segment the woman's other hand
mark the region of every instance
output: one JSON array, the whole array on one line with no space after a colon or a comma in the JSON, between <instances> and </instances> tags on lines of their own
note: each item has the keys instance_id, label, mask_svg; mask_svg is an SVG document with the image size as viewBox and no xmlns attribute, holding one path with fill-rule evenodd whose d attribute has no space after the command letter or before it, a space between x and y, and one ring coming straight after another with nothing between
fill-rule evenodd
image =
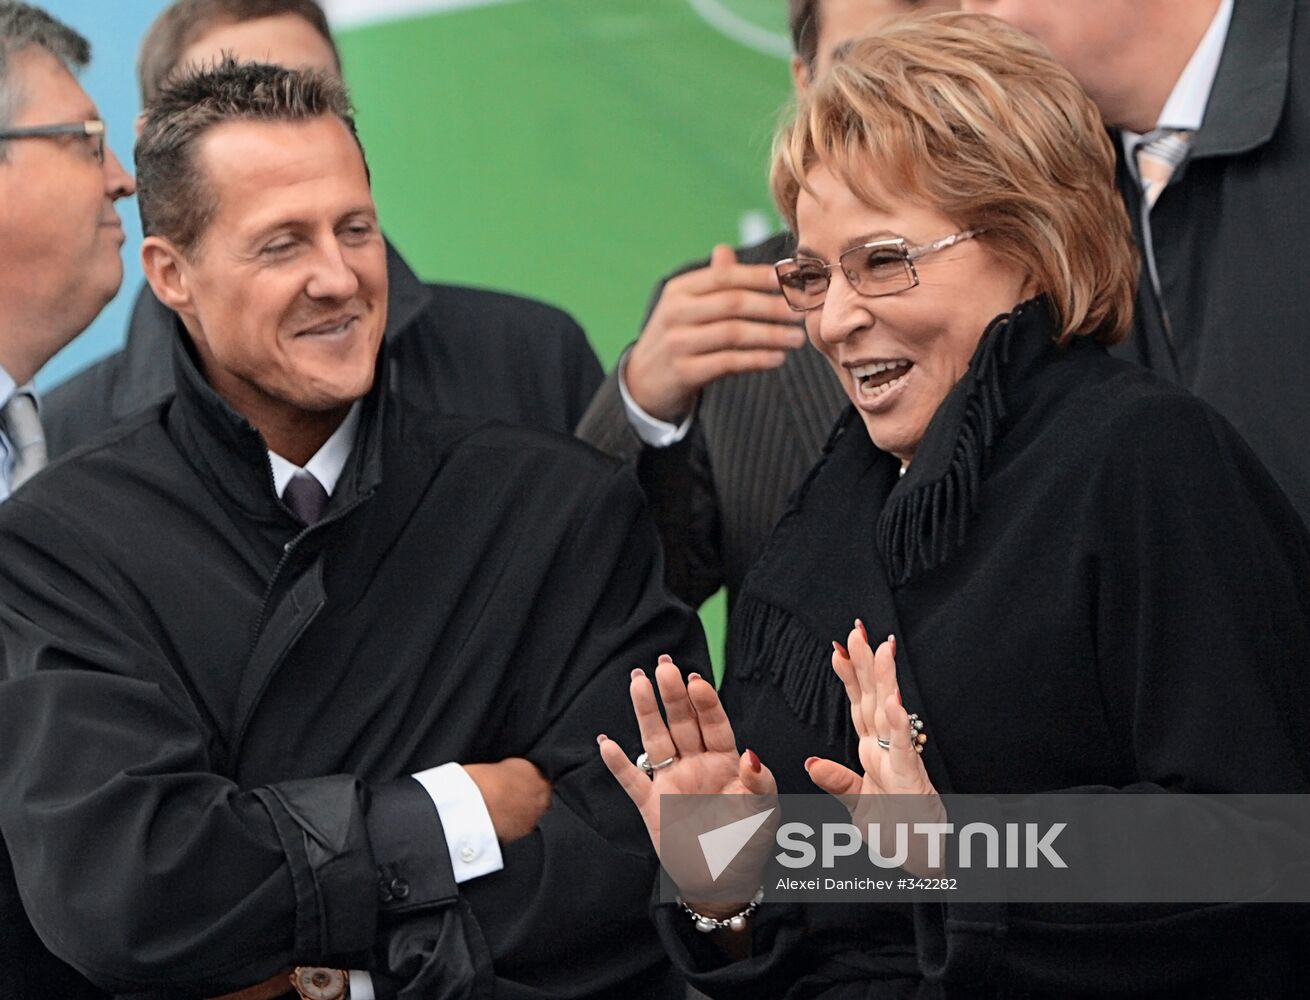
<instances>
[{"instance_id":1,"label":"woman's other hand","mask_svg":"<svg viewBox=\"0 0 1310 1000\"><path fill-rule=\"evenodd\" d=\"M860 774L835 761L814 757L805 762L808 775L818 787L840 799L850 810L853 822L864 833L871 824L879 824L884 858L895 854L895 824L936 823L946 822L945 810L924 766L908 712L903 707L896 677L896 639L891 635L873 651L862 623L857 620L845 648L835 642L831 662L847 693L852 719L859 741ZM919 875L935 874L940 868L927 864L922 837L910 837L910 856L904 867Z\"/></svg>"},{"instance_id":2,"label":"woman's other hand","mask_svg":"<svg viewBox=\"0 0 1310 1000\"><path fill-rule=\"evenodd\" d=\"M660 796L679 795L740 796L742 817L774 807L769 829L776 828L777 787L773 776L751 749L739 754L730 722L713 686L695 673L686 682L669 656L661 656L654 675L668 724L661 713L652 684L644 671L634 669L629 690L644 750L654 770L649 776L616 742L602 735L597 738L603 761L639 809L662 864L679 887L681 896L700 912L710 915L740 911L757 887L767 854L745 849L718 879L711 877L700 849L683 849L696 838L679 835L675 846L662 843ZM717 827L738 817L726 815L719 802L707 811L706 828ZM723 902L727 885L741 886L730 902ZM708 899L719 902L699 905L694 901Z\"/></svg>"}]
</instances>

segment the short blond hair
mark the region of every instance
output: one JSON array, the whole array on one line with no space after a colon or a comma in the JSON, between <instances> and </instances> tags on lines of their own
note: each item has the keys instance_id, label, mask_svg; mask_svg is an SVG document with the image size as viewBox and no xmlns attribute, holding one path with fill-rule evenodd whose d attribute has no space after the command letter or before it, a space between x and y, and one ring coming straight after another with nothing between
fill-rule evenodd
<instances>
[{"instance_id":1,"label":"short blond hair","mask_svg":"<svg viewBox=\"0 0 1310 1000\"><path fill-rule=\"evenodd\" d=\"M991 16L948 13L901 22L853 43L799 102L794 118L782 127L775 141L771 180L775 200L794 231L797 199L811 170L822 165L871 207L879 208L880 189L943 213L962 229L980 229L990 251L1030 274L1055 307L1062 339L1089 334L1105 344L1121 341L1131 325L1138 261L1125 208L1114 184L1114 149L1097 110L1076 81L1034 40Z\"/></svg>"}]
</instances>

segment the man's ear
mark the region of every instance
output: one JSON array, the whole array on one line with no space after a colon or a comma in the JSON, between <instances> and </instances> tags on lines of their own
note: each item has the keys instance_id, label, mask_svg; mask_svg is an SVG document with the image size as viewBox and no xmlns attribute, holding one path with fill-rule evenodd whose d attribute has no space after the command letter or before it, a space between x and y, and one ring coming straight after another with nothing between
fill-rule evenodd
<instances>
[{"instance_id":1,"label":"man's ear","mask_svg":"<svg viewBox=\"0 0 1310 1000\"><path fill-rule=\"evenodd\" d=\"M145 112L143 110L136 118L134 124L134 131L136 139L140 139L141 136L144 129L146 118Z\"/></svg>"},{"instance_id":2,"label":"man's ear","mask_svg":"<svg viewBox=\"0 0 1310 1000\"><path fill-rule=\"evenodd\" d=\"M793 55L790 65L795 91L798 96L803 96L811 83L811 71L808 62L799 55Z\"/></svg>"},{"instance_id":3,"label":"man's ear","mask_svg":"<svg viewBox=\"0 0 1310 1000\"><path fill-rule=\"evenodd\" d=\"M196 312L191 291L188 265L182 252L168 239L158 236L149 236L144 239L141 250L141 256L144 273L155 295L165 306L181 315L194 317Z\"/></svg>"}]
</instances>

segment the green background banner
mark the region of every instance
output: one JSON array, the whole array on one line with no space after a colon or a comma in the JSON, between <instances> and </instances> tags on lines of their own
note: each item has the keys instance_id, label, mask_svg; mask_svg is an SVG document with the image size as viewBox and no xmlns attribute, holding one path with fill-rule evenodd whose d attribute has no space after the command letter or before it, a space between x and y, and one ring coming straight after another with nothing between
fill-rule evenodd
<instances>
[{"instance_id":1,"label":"green background banner","mask_svg":"<svg viewBox=\"0 0 1310 1000\"><path fill-rule=\"evenodd\" d=\"M636 334L654 280L682 262L708 254L713 244L766 234L779 224L767 194L765 171L773 126L787 91L786 63L738 44L712 28L685 0L520 0L343 31L341 42L385 226L421 274L430 278L490 285L544 298L572 312L584 326L607 367Z\"/></svg>"}]
</instances>

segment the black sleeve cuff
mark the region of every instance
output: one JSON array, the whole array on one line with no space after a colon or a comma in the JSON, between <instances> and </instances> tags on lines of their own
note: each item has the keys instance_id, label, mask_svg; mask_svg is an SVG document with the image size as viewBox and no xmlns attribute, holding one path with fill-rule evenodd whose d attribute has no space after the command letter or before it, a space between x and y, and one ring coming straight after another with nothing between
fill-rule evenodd
<instances>
[{"instance_id":1,"label":"black sleeve cuff","mask_svg":"<svg viewBox=\"0 0 1310 1000\"><path fill-rule=\"evenodd\" d=\"M458 891L440 817L429 795L416 780L406 778L372 787L365 822L376 866L378 902L383 918L422 909L444 906L457 899Z\"/></svg>"}]
</instances>

